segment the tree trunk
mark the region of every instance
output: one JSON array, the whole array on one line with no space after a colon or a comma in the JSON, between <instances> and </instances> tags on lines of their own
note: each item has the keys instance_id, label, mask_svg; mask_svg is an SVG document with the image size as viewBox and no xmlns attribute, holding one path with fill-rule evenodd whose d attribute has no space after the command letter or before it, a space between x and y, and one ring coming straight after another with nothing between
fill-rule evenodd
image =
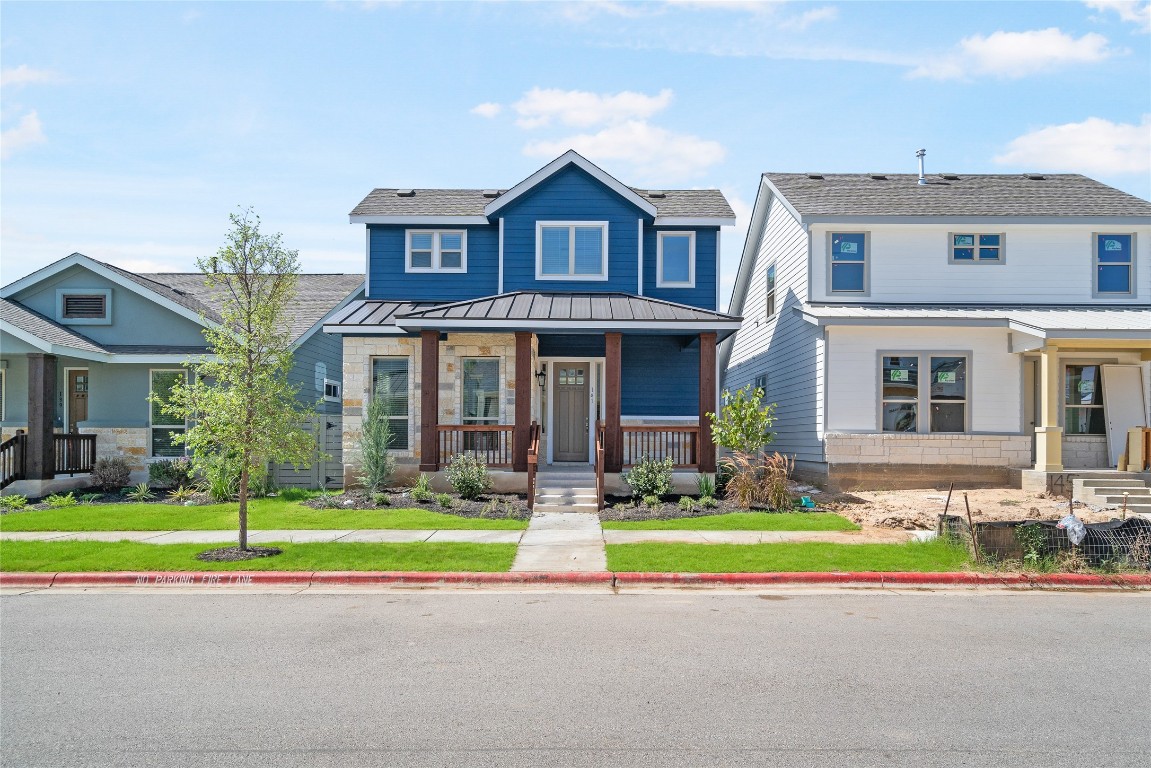
<instances>
[{"instance_id":1,"label":"tree trunk","mask_svg":"<svg viewBox=\"0 0 1151 768\"><path fill-rule=\"evenodd\" d=\"M248 551L247 520L247 500L248 494L249 472L248 463L245 456L241 471L239 494L239 548L244 551Z\"/></svg>"}]
</instances>

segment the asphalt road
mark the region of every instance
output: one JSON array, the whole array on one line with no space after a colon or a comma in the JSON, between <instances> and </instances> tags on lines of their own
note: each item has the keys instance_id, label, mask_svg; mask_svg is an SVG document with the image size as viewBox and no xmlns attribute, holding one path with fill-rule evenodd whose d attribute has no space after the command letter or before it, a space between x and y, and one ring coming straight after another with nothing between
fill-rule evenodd
<instances>
[{"instance_id":1,"label":"asphalt road","mask_svg":"<svg viewBox=\"0 0 1151 768\"><path fill-rule=\"evenodd\" d=\"M412 592L394 594L48 594L0 597L0 761L5 766L500 766L1042 766L1151 766L1151 595L955 593L897 595L871 592L743 594L692 592L625 594Z\"/></svg>"}]
</instances>

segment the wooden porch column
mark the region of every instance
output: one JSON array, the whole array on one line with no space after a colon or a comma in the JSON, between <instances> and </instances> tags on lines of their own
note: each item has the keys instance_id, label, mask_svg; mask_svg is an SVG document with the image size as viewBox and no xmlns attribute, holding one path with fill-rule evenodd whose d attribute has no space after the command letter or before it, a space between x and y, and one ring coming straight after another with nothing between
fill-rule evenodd
<instances>
[{"instance_id":1,"label":"wooden porch column","mask_svg":"<svg viewBox=\"0 0 1151 768\"><path fill-rule=\"evenodd\" d=\"M1049 345L1041 350L1040 371L1040 425L1036 426L1036 458L1035 471L1058 472L1063 471L1062 456L1062 444L1063 430L1059 425L1059 413L1061 402L1058 348Z\"/></svg>"},{"instance_id":2,"label":"wooden porch column","mask_svg":"<svg viewBox=\"0 0 1151 768\"><path fill-rule=\"evenodd\" d=\"M700 333L699 382L699 434L698 455L699 469L700 473L714 473L716 469L716 451L707 414L716 410L716 356L717 334L713 332Z\"/></svg>"},{"instance_id":3,"label":"wooden porch column","mask_svg":"<svg viewBox=\"0 0 1151 768\"><path fill-rule=\"evenodd\" d=\"M621 397L621 352L622 334L618 332L606 332L605 337L605 425L604 468L606 472L620 472L622 468Z\"/></svg>"},{"instance_id":4,"label":"wooden porch column","mask_svg":"<svg viewBox=\"0 0 1151 768\"><path fill-rule=\"evenodd\" d=\"M515 407L513 437L513 472L527 472L527 458L530 436L532 386L533 376L531 357L531 346L532 334L528 332L515 332Z\"/></svg>"},{"instance_id":5,"label":"wooden porch column","mask_svg":"<svg viewBox=\"0 0 1151 768\"><path fill-rule=\"evenodd\" d=\"M437 432L438 418L438 361L439 331L421 330L421 457L419 468L420 472L433 472L438 470L438 436Z\"/></svg>"},{"instance_id":6,"label":"wooden porch column","mask_svg":"<svg viewBox=\"0 0 1151 768\"><path fill-rule=\"evenodd\" d=\"M26 444L25 477L30 480L48 480L53 478L55 466L54 427L57 392L57 356L39 353L28 353L28 435Z\"/></svg>"}]
</instances>

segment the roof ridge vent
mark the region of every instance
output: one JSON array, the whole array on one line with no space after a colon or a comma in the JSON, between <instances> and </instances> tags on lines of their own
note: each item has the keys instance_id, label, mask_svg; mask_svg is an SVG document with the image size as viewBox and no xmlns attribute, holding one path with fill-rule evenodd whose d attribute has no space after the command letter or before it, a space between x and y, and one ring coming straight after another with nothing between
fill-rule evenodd
<instances>
[{"instance_id":1,"label":"roof ridge vent","mask_svg":"<svg viewBox=\"0 0 1151 768\"><path fill-rule=\"evenodd\" d=\"M501 190L491 189L486 189L482 191L483 197L493 199L497 197L501 194Z\"/></svg>"},{"instance_id":2,"label":"roof ridge vent","mask_svg":"<svg viewBox=\"0 0 1151 768\"><path fill-rule=\"evenodd\" d=\"M414 197L415 193L413 189L398 189L395 193L397 197Z\"/></svg>"},{"instance_id":3,"label":"roof ridge vent","mask_svg":"<svg viewBox=\"0 0 1151 768\"><path fill-rule=\"evenodd\" d=\"M661 199L666 198L666 192L661 190L649 190L647 193L647 197L655 199Z\"/></svg>"},{"instance_id":4,"label":"roof ridge vent","mask_svg":"<svg viewBox=\"0 0 1151 768\"><path fill-rule=\"evenodd\" d=\"M940 174L941 178L952 181L956 180L960 180L960 176L958 174L954 174L944 173L945 174Z\"/></svg>"},{"instance_id":5,"label":"roof ridge vent","mask_svg":"<svg viewBox=\"0 0 1151 768\"><path fill-rule=\"evenodd\" d=\"M1036 173L1024 173L1025 178L1032 180L1046 180L1046 176L1042 174Z\"/></svg>"},{"instance_id":6,"label":"roof ridge vent","mask_svg":"<svg viewBox=\"0 0 1151 768\"><path fill-rule=\"evenodd\" d=\"M807 178L814 180L822 180L825 178L823 174L808 173Z\"/></svg>"}]
</instances>

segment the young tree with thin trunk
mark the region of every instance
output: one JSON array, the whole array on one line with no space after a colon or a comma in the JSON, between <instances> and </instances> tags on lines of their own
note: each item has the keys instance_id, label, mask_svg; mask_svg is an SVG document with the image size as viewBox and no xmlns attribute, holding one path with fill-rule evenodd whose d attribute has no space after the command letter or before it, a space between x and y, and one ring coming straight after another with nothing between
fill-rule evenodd
<instances>
[{"instance_id":1,"label":"young tree with thin trunk","mask_svg":"<svg viewBox=\"0 0 1151 768\"><path fill-rule=\"evenodd\" d=\"M163 403L165 412L193 423L182 438L192 453L194 463L201 469L227 455L239 464L239 549L248 552L247 523L249 484L253 473L265 472L269 461L307 467L315 450L315 438L301 427L313 414L297 400L295 388L289 384L288 374L292 366L292 338L286 316L287 308L294 299L299 268L298 252L283 248L280 234L262 235L259 218L249 209L230 215L232 226L216 256L199 259L196 266L204 273L209 290L218 293L222 323L208 326L204 332L213 356L192 365L195 375L191 381L177 384Z\"/></svg>"}]
</instances>

